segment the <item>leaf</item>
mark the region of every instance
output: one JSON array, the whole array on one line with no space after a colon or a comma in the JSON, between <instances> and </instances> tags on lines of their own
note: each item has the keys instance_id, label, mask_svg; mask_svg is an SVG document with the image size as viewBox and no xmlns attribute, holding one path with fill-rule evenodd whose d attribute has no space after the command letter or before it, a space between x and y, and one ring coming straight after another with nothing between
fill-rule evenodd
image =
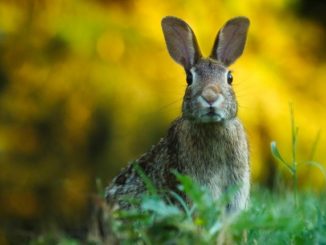
<instances>
[{"instance_id":1,"label":"leaf","mask_svg":"<svg viewBox=\"0 0 326 245\"><path fill-rule=\"evenodd\" d=\"M212 237L214 235L219 231L220 231L222 227L222 223L220 221L216 221L213 226L209 229L209 233Z\"/></svg>"},{"instance_id":2,"label":"leaf","mask_svg":"<svg viewBox=\"0 0 326 245\"><path fill-rule=\"evenodd\" d=\"M166 204L162 199L150 197L148 197L143 200L141 207L141 208L146 211L151 211L158 215L162 217L173 216L175 216L181 214L180 210L175 206L169 205Z\"/></svg>"},{"instance_id":3,"label":"leaf","mask_svg":"<svg viewBox=\"0 0 326 245\"><path fill-rule=\"evenodd\" d=\"M275 141L272 141L271 144L271 150L272 154L275 158L283 163L291 172L292 173L293 173L293 169L292 168L282 157L278 149Z\"/></svg>"},{"instance_id":4,"label":"leaf","mask_svg":"<svg viewBox=\"0 0 326 245\"><path fill-rule=\"evenodd\" d=\"M137 162L136 161L133 165L133 167L137 173L141 178L150 194L155 195L157 195L157 191L155 186L149 177L144 173L143 169L139 166Z\"/></svg>"},{"instance_id":5,"label":"leaf","mask_svg":"<svg viewBox=\"0 0 326 245\"><path fill-rule=\"evenodd\" d=\"M171 196L175 198L180 204L185 211L187 215L187 217L191 219L191 217L192 213L187 204L180 195L173 191L171 191L169 192Z\"/></svg>"},{"instance_id":6,"label":"leaf","mask_svg":"<svg viewBox=\"0 0 326 245\"><path fill-rule=\"evenodd\" d=\"M313 161L308 161L304 163L308 164L306 165L310 165L313 166L317 168L321 171L324 176L326 182L326 171L325 167L321 164L317 162Z\"/></svg>"},{"instance_id":7,"label":"leaf","mask_svg":"<svg viewBox=\"0 0 326 245\"><path fill-rule=\"evenodd\" d=\"M318 130L317 134L316 135L315 139L313 143L311 151L309 155L309 156L308 160L309 158L312 162L313 161L315 156L316 150L320 140L321 134L321 130Z\"/></svg>"},{"instance_id":8,"label":"leaf","mask_svg":"<svg viewBox=\"0 0 326 245\"><path fill-rule=\"evenodd\" d=\"M207 206L210 203L212 203L212 198L204 187L199 185L199 184L186 175L182 175L176 172L174 172L178 180L179 182L180 180L182 190L184 191L189 198L193 201L194 205L198 205L196 206L201 207Z\"/></svg>"}]
</instances>

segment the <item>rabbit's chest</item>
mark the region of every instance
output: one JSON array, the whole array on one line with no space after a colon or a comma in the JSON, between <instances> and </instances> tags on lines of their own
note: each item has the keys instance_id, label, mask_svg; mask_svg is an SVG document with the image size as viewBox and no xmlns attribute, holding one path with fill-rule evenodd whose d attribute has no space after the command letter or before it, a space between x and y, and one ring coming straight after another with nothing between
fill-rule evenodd
<instances>
[{"instance_id":1,"label":"rabbit's chest","mask_svg":"<svg viewBox=\"0 0 326 245\"><path fill-rule=\"evenodd\" d=\"M188 173L197 182L204 186L210 190L214 197L218 197L230 186L234 185L236 182L234 175L235 170L233 166L234 165L233 161L226 152L222 149L217 150L212 148L210 152L205 150L186 154L188 159L184 162L190 163L187 175Z\"/></svg>"},{"instance_id":2,"label":"rabbit's chest","mask_svg":"<svg viewBox=\"0 0 326 245\"><path fill-rule=\"evenodd\" d=\"M227 144L225 140L223 144L218 140L214 141L206 142L201 145L197 145L197 147L183 152L181 158L182 164L185 168L185 173L191 176L195 181L209 189L213 196L213 197L217 198L228 189L235 186L244 180L246 172L248 172L248 156L246 150L239 149L237 145Z\"/></svg>"},{"instance_id":3,"label":"rabbit's chest","mask_svg":"<svg viewBox=\"0 0 326 245\"><path fill-rule=\"evenodd\" d=\"M218 198L222 193L231 188L243 183L249 183L249 166L248 162L249 156L248 148L246 138L241 124L237 119L229 123L227 127L221 128L213 126L189 126L186 121L183 126L184 132L179 136L178 161L179 165L184 171L184 173L192 177L195 181L209 189L214 197Z\"/></svg>"}]
</instances>

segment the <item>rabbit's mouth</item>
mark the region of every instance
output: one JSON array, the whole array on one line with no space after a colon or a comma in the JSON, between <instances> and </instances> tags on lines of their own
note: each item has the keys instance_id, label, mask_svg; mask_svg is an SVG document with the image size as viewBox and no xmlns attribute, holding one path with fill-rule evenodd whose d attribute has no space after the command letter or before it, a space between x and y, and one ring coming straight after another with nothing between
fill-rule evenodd
<instances>
[{"instance_id":1,"label":"rabbit's mouth","mask_svg":"<svg viewBox=\"0 0 326 245\"><path fill-rule=\"evenodd\" d=\"M225 121L225 117L224 113L220 111L216 111L214 108L210 108L208 111L200 115L197 120L200 122L205 123L212 123L216 122L217 123L221 123Z\"/></svg>"}]
</instances>

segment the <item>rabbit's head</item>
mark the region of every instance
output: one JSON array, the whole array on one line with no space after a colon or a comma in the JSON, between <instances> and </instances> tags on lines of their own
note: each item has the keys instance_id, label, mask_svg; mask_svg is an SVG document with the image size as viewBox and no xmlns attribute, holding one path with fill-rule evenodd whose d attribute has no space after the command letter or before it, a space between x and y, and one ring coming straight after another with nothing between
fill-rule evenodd
<instances>
[{"instance_id":1,"label":"rabbit's head","mask_svg":"<svg viewBox=\"0 0 326 245\"><path fill-rule=\"evenodd\" d=\"M185 93L182 110L184 118L200 123L222 123L236 117L237 111L237 101L232 86L232 76L231 72L228 68L242 53L244 48L249 24L249 20L244 17L239 17L229 20L221 29L218 33L211 53L210 57L206 58L202 57L195 35L189 25L182 20L175 17L165 17L162 21L162 28L169 53L173 59L184 67L186 73L188 86Z\"/></svg>"}]
</instances>

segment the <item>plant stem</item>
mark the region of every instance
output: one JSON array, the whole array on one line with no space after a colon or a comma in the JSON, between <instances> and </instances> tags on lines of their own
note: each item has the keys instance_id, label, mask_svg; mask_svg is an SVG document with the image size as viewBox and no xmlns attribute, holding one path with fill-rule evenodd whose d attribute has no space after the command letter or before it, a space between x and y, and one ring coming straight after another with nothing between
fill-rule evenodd
<instances>
[{"instance_id":1,"label":"plant stem","mask_svg":"<svg viewBox=\"0 0 326 245\"><path fill-rule=\"evenodd\" d=\"M294 198L295 206L297 209L298 205L298 200L297 196L298 190L298 184L297 169L295 164L295 167L293 169L293 182L294 194Z\"/></svg>"},{"instance_id":2,"label":"plant stem","mask_svg":"<svg viewBox=\"0 0 326 245\"><path fill-rule=\"evenodd\" d=\"M297 160L296 158L297 152L296 153L297 148L297 142L298 128L296 127L294 113L293 105L291 103L290 106L290 110L291 122L292 140L292 165L291 163L293 179L294 197L295 204L296 208L298 205L297 194L298 190L298 186L297 167Z\"/></svg>"}]
</instances>

